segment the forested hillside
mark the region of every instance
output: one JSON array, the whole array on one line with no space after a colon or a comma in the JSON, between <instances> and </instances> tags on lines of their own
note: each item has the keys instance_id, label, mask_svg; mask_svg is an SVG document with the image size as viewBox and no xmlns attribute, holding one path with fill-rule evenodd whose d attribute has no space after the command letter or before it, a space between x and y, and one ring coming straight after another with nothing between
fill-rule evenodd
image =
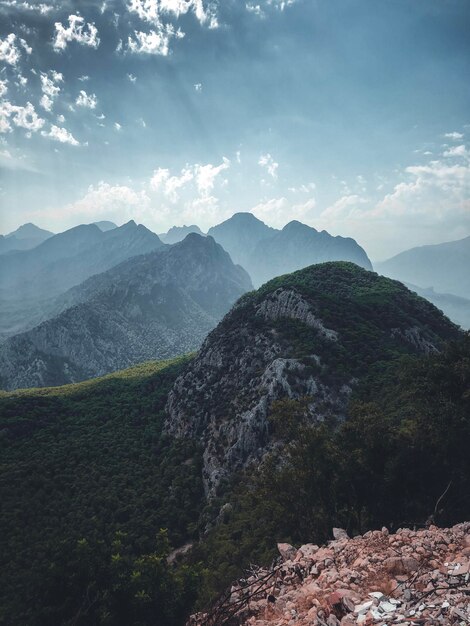
<instances>
[{"instance_id":1,"label":"forested hillside","mask_svg":"<svg viewBox=\"0 0 470 626\"><path fill-rule=\"evenodd\" d=\"M187 361L181 360L146 364L101 379L70 386L0 395L0 488L2 508L0 519L0 552L3 558L0 572L0 623L10 626L76 624L155 624L155 615L159 616L159 624L181 624L184 614L195 600L194 575L186 569L170 570L166 564L169 540L177 546L195 535L201 498L200 461L192 441L172 442L161 436L162 414L168 389Z\"/></svg>"},{"instance_id":2,"label":"forested hillside","mask_svg":"<svg viewBox=\"0 0 470 626\"><path fill-rule=\"evenodd\" d=\"M3 561L0 577L0 623L10 626L183 626L189 612L209 605L251 562L270 563L278 541L321 543L330 538L332 526L343 526L352 535L373 528L455 523L470 518L470 340L435 308L399 284L351 265L339 263L321 266L276 279L258 291L245 295L208 338L199 355L169 362L150 363L92 381L56 388L0 393L0 494L1 498L0 549ZM235 430L246 444L244 457L225 453ZM264 408L257 422L247 421L251 401ZM207 481L211 470L225 470L224 480ZM268 346L263 358L251 352Z\"/></svg>"}]
</instances>

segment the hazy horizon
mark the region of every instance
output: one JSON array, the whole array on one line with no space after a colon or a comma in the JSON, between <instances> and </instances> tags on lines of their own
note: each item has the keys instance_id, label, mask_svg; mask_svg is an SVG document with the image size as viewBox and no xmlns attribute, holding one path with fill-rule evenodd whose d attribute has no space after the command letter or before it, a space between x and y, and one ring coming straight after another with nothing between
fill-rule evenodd
<instances>
[{"instance_id":1,"label":"hazy horizon","mask_svg":"<svg viewBox=\"0 0 470 626\"><path fill-rule=\"evenodd\" d=\"M138 225L142 225L148 228L146 224L131 217L129 219L125 220L121 223L117 223L112 220L92 220L89 222L82 222L73 225L63 231L53 231L36 223L29 222L20 224L11 231L2 233L0 233L1 236L9 235L22 226L31 223L41 229L48 230L54 235L59 234L64 231L72 229L82 225L98 223L104 221L113 222L118 228L132 221L133 221ZM426 244L420 244L416 246L410 246L398 251L394 254L386 257L372 257L366 247L364 248L370 259L374 263L380 262L407 250L411 248L420 247L426 245L437 245L447 243L454 240L443 239L442 241L440 240ZM173 225L164 231L157 232L149 228L153 232L158 235L166 234L172 227L183 227L199 226L198 224L189 222L186 224ZM281 230L288 222L281 226L274 226L267 220L262 220L267 225ZM205 229L201 229L205 236L212 226L215 226L221 222L216 222ZM228 219L237 213L236 211L235 213L225 219ZM314 225L309 225L314 228ZM326 230L324 229L316 229L319 230Z\"/></svg>"}]
</instances>

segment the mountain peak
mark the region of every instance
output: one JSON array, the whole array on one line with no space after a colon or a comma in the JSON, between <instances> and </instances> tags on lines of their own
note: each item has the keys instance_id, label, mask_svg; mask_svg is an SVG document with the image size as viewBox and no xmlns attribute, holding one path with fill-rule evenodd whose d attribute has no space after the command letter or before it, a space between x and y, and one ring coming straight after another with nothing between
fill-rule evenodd
<instances>
[{"instance_id":1,"label":"mountain peak","mask_svg":"<svg viewBox=\"0 0 470 626\"><path fill-rule=\"evenodd\" d=\"M53 233L44 229L42 229L34 224L30 222L24 224L20 226L14 231L4 236L7 238L14 237L19 240L26 239L35 239L37 238L44 239L53 235Z\"/></svg>"},{"instance_id":2,"label":"mountain peak","mask_svg":"<svg viewBox=\"0 0 470 626\"><path fill-rule=\"evenodd\" d=\"M297 232L313 232L317 233L318 231L314 228L303 223L297 220L292 220L283 227L282 232L292 233Z\"/></svg>"},{"instance_id":3,"label":"mountain peak","mask_svg":"<svg viewBox=\"0 0 470 626\"><path fill-rule=\"evenodd\" d=\"M105 220L101 221L94 222L94 224L104 232L106 232L110 230L113 230L117 228L117 226L114 222Z\"/></svg>"},{"instance_id":4,"label":"mountain peak","mask_svg":"<svg viewBox=\"0 0 470 626\"><path fill-rule=\"evenodd\" d=\"M396 358L398 354L429 354L437 351L446 340L459 338L459 331L441 312L398 282L383 278L350 262L330 262L315 265L271 280L258 290L246 294L224 318L214 332L209 335L199 353L175 384L168 398L166 427L169 432L179 437L195 438L205 446L203 478L207 494L215 495L219 484L252 461L259 461L273 442L269 418L272 404L283 398L300 400L309 397L307 412L312 424L334 414L343 420L347 413L347 404L354 386L378 360L386 362ZM209 363L211 368L209 385L205 384ZM217 440L218 446L209 445Z\"/></svg>"}]
</instances>

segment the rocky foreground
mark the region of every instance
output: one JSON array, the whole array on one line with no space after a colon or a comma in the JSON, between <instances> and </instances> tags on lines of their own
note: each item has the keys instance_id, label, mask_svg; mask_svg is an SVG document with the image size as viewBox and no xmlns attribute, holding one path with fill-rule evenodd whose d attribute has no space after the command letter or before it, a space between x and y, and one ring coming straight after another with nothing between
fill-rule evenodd
<instances>
[{"instance_id":1,"label":"rocky foreground","mask_svg":"<svg viewBox=\"0 0 470 626\"><path fill-rule=\"evenodd\" d=\"M432 526L425 530L400 529L393 535L386 528L349 539L344 530L333 529L335 539L326 546L307 544L297 549L287 544L279 544L280 561L271 568L252 568L247 577L238 581L210 613L195 615L189 621L190 626L313 626L392 625L417 625L470 624L470 521L445 529Z\"/></svg>"}]
</instances>

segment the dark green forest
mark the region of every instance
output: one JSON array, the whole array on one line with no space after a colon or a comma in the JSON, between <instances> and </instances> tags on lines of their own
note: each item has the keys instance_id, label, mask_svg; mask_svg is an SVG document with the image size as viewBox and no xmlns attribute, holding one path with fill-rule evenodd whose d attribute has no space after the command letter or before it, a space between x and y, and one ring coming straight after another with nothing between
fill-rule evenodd
<instances>
[{"instance_id":1,"label":"dark green forest","mask_svg":"<svg viewBox=\"0 0 470 626\"><path fill-rule=\"evenodd\" d=\"M170 386L185 364L186 358L170 362L146 364L93 381L57 388L29 390L0 395L0 486L1 502L0 531L0 623L10 626L34 624L52 626L56 624L181 624L188 609L195 602L197 568L170 568L166 562L170 544L179 545L195 536L202 496L198 450L190 441L170 442L162 434L163 409Z\"/></svg>"},{"instance_id":2,"label":"dark green forest","mask_svg":"<svg viewBox=\"0 0 470 626\"><path fill-rule=\"evenodd\" d=\"M89 382L63 387L0 394L0 555L0 623L10 626L48 626L71 625L182 626L189 611L208 605L251 562L268 563L275 555L276 542L286 540L296 544L329 540L332 526L342 526L352 534L379 527L422 526L432 521L443 526L470 518L470 337L465 335L449 343L441 353L425 356L396 354L367 367L350 400L349 420L312 426L305 417L307 398L274 402L269 416L271 433L282 445L255 470L236 476L219 499L205 503L201 478L201 453L195 441L169 439L162 431L167 394L176 377L190 363L189 357L163 363L150 363ZM188 557L167 562L172 550L191 542L195 545ZM360 339L350 335L356 347L354 366L361 361ZM364 364L373 360L364 352Z\"/></svg>"}]
</instances>

